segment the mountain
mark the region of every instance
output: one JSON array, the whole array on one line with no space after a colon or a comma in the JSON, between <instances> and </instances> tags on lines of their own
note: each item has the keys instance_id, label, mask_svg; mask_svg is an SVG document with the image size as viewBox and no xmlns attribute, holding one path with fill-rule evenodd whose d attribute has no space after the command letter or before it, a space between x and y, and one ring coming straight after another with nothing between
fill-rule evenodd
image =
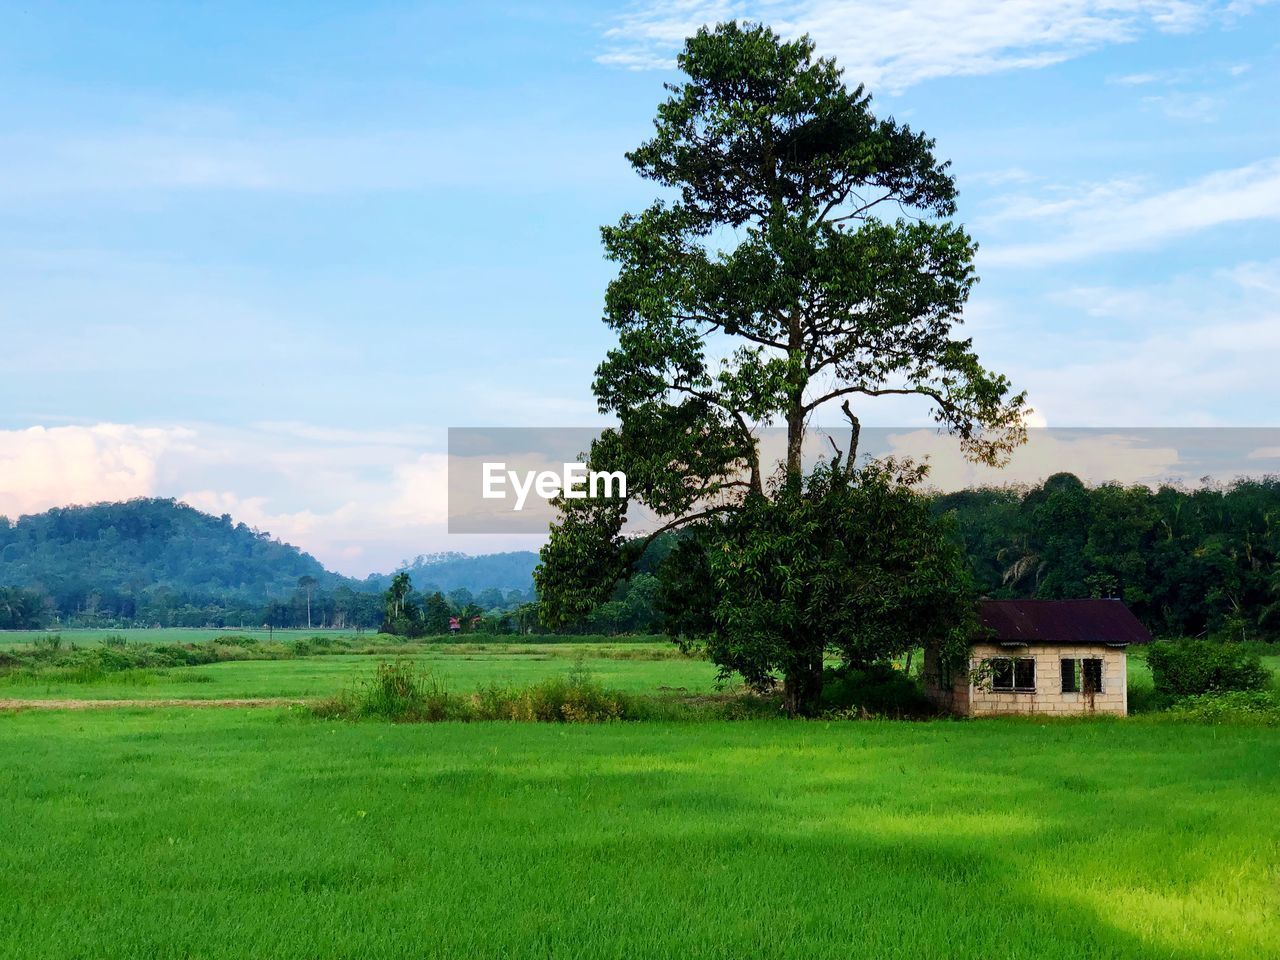
<instances>
[{"instance_id":1,"label":"mountain","mask_svg":"<svg viewBox=\"0 0 1280 960\"><path fill-rule=\"evenodd\" d=\"M215 517L170 499L137 499L126 502L59 508L21 518L14 524L0 517L0 584L43 589L61 607L94 593L133 595L156 588L203 597L235 596L263 601L295 591L302 576L314 577L320 586L335 587L345 579L328 571L314 557L232 520L229 516Z\"/></svg>"},{"instance_id":2,"label":"mountain","mask_svg":"<svg viewBox=\"0 0 1280 960\"><path fill-rule=\"evenodd\" d=\"M45 619L88 625L129 622L181 626L327 623L356 626L377 626L382 616L381 592L387 588L391 575L376 575L360 582L327 570L315 557L226 516L214 517L171 499L144 499L60 508L12 521L0 516L0 588L22 588L24 606L39 605ZM488 592L489 607L513 601L510 591L531 595L536 554L525 552L472 557L460 554L424 555L406 566L418 590Z\"/></svg>"},{"instance_id":3,"label":"mountain","mask_svg":"<svg viewBox=\"0 0 1280 960\"><path fill-rule=\"evenodd\" d=\"M427 592L438 590L446 593L459 588L477 592L489 589L531 591L533 586L533 571L538 562L538 555L530 551L509 552L475 556L452 552L418 556L415 560L402 565L396 572L408 572L416 589ZM364 582L367 588L386 590L392 575L372 575Z\"/></svg>"}]
</instances>

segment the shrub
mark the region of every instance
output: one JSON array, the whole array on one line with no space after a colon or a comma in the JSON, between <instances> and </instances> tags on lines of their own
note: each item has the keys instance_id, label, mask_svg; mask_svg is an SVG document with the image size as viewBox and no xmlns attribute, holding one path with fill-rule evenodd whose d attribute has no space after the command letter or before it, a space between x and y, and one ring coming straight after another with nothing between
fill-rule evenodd
<instances>
[{"instance_id":1,"label":"shrub","mask_svg":"<svg viewBox=\"0 0 1280 960\"><path fill-rule=\"evenodd\" d=\"M1223 644L1200 640L1183 640L1155 644L1148 649L1147 658L1152 674L1156 692L1168 696L1183 696L1225 691L1250 691L1265 690L1270 684L1270 675L1256 653L1233 644Z\"/></svg>"},{"instance_id":2,"label":"shrub","mask_svg":"<svg viewBox=\"0 0 1280 960\"><path fill-rule=\"evenodd\" d=\"M492 686L479 691L471 697L473 719L503 719L528 722L600 722L626 718L631 702L625 695L607 690L588 678L572 675L568 677L554 677L523 688L507 688Z\"/></svg>"},{"instance_id":3,"label":"shrub","mask_svg":"<svg viewBox=\"0 0 1280 960\"><path fill-rule=\"evenodd\" d=\"M904 673L887 664L873 664L864 668L849 668L827 671L823 681L822 708L826 712L895 717L920 717L932 715L936 710L917 683Z\"/></svg>"},{"instance_id":4,"label":"shrub","mask_svg":"<svg viewBox=\"0 0 1280 960\"><path fill-rule=\"evenodd\" d=\"M605 690L578 667L565 677L555 677L523 688L492 684L466 696L452 696L431 672L406 660L380 663L373 678L358 685L354 690L313 705L312 712L319 717L339 719L379 719L401 722L504 720L530 722L599 722L636 716L640 709L634 700L621 693Z\"/></svg>"},{"instance_id":5,"label":"shrub","mask_svg":"<svg viewBox=\"0 0 1280 960\"><path fill-rule=\"evenodd\" d=\"M59 634L43 634L33 639L33 647L38 653L45 654L52 654L61 650L63 645L63 637Z\"/></svg>"},{"instance_id":6,"label":"shrub","mask_svg":"<svg viewBox=\"0 0 1280 960\"><path fill-rule=\"evenodd\" d=\"M114 634L106 637L102 638L101 642L104 647L117 649L127 646L127 639L124 635Z\"/></svg>"},{"instance_id":7,"label":"shrub","mask_svg":"<svg viewBox=\"0 0 1280 960\"><path fill-rule=\"evenodd\" d=\"M1254 691L1232 691L1210 694L1203 694L1183 697L1166 715L1174 719L1201 723L1258 725L1272 727L1280 726L1280 697L1274 692Z\"/></svg>"},{"instance_id":8,"label":"shrub","mask_svg":"<svg viewBox=\"0 0 1280 960\"><path fill-rule=\"evenodd\" d=\"M339 702L324 705L330 715L357 718L374 718L400 722L438 721L448 719L453 705L444 684L427 669L418 667L409 660L380 663L373 678L360 684L354 692L338 698Z\"/></svg>"},{"instance_id":9,"label":"shrub","mask_svg":"<svg viewBox=\"0 0 1280 960\"><path fill-rule=\"evenodd\" d=\"M234 646L244 648L255 646L259 642L256 638L244 635L236 634L218 635L214 640L213 643L228 646Z\"/></svg>"}]
</instances>

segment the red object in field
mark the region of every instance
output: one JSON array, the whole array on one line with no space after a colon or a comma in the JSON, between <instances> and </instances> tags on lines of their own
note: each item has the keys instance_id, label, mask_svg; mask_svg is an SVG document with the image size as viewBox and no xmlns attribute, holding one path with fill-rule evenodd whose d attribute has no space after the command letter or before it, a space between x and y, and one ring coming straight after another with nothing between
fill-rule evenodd
<instances>
[{"instance_id":1,"label":"red object in field","mask_svg":"<svg viewBox=\"0 0 1280 960\"><path fill-rule=\"evenodd\" d=\"M458 617L449 617L449 627L451 631L456 631L460 629L460 625Z\"/></svg>"}]
</instances>

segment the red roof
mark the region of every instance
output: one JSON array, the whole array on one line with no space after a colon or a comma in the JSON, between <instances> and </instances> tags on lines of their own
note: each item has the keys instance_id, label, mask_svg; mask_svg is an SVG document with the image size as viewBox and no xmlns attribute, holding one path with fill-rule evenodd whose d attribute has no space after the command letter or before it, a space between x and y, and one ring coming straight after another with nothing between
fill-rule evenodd
<instances>
[{"instance_id":1,"label":"red roof","mask_svg":"<svg viewBox=\"0 0 1280 960\"><path fill-rule=\"evenodd\" d=\"M983 629L994 642L1017 644L1041 643L1126 645L1150 643L1151 634L1119 599L1087 599L1083 600L986 600L979 603L979 621Z\"/></svg>"}]
</instances>

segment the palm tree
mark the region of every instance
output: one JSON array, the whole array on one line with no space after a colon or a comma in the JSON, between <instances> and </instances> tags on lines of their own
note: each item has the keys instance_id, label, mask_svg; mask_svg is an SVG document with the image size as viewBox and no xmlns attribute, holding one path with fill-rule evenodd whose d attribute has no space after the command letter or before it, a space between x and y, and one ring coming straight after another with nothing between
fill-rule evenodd
<instances>
[{"instance_id":1,"label":"palm tree","mask_svg":"<svg viewBox=\"0 0 1280 960\"><path fill-rule=\"evenodd\" d=\"M388 619L393 621L402 617L405 601L412 588L410 574L402 571L394 576L389 589L386 595Z\"/></svg>"}]
</instances>

